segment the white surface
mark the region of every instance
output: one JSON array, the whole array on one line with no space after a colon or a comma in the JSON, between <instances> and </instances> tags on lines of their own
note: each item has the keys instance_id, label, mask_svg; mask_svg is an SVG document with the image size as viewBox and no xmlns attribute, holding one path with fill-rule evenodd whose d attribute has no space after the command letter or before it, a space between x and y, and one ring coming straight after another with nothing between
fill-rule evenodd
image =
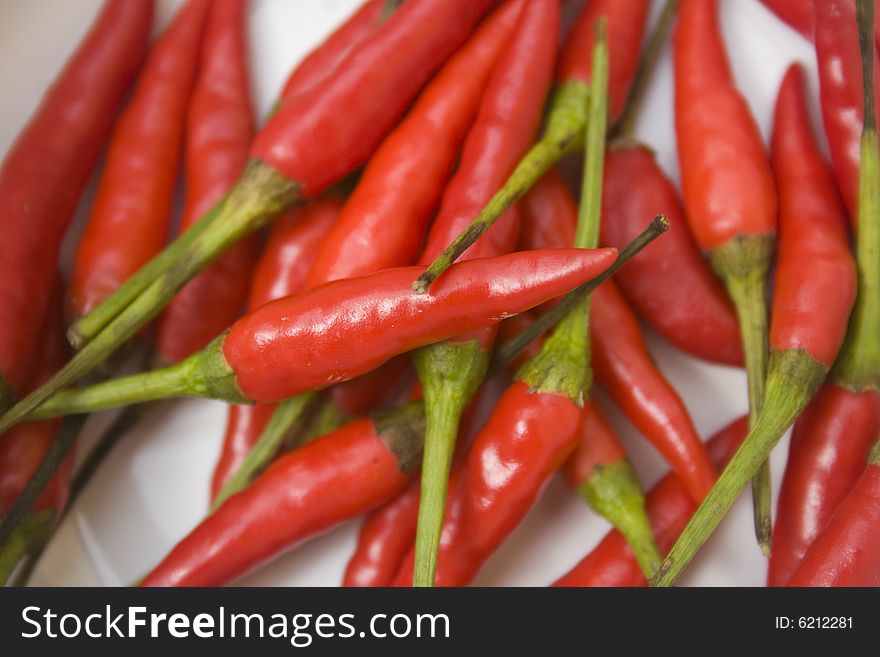
<instances>
[{"instance_id":1,"label":"white surface","mask_svg":"<svg viewBox=\"0 0 880 657\"><path fill-rule=\"evenodd\" d=\"M206 508L208 483L221 440L226 411L221 403L193 400L162 404L113 452L62 525L33 575L33 585L124 585L145 573L198 521ZM0 0L0 88L4 89L0 112L0 152L4 153L96 13L101 0ZM606 533L608 526L558 481L554 481L534 510L485 567L475 583L479 585L547 585L576 562ZM788 64L795 59L806 65L813 93L817 89L813 47L779 22L755 0L722 0L723 31L738 82L767 138L777 87ZM292 65L359 4L357 0L252 0L249 21L253 91L259 117L265 115ZM747 410L745 377L741 371L708 365L682 355L654 336L648 338L661 367L685 399L700 433L706 437ZM763 585L767 566L753 539L749 495L743 496L680 582L684 585ZM352 522L308 543L237 583L246 585L337 585L355 541L358 522ZM673 129L670 52L668 45L650 88L637 134L656 150L661 164L676 180L678 176ZM612 418L625 441L647 487L667 471L659 456L616 413ZM786 438L772 455L774 480L778 488L787 449ZM91 419L79 449L82 454L108 415ZM180 2L159 0L158 23L163 25Z\"/></svg>"}]
</instances>

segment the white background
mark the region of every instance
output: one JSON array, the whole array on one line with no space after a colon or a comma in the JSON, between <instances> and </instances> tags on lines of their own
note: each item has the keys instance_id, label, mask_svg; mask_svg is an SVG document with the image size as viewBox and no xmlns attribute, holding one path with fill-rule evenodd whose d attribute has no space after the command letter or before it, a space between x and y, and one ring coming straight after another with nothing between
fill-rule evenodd
<instances>
[{"instance_id":1,"label":"white background","mask_svg":"<svg viewBox=\"0 0 880 657\"><path fill-rule=\"evenodd\" d=\"M66 519L33 575L33 585L123 585L143 575L199 521L208 504L208 483L220 445L225 419L224 405L213 401L189 400L162 403L113 452ZM0 0L0 152L5 153L44 91L89 26L101 0ZM607 531L607 524L559 481L553 481L537 506L486 565L476 581L477 585L543 586L553 581L586 554ZM721 17L725 40L739 86L749 102L766 140L778 85L789 63L795 59L807 67L814 105L817 88L813 47L781 23L756 0L721 0ZM253 93L258 116L265 116L291 67L356 7L359 0L251 0L248 19ZM747 410L745 375L739 370L708 365L683 355L650 334L648 339L662 369L683 396L702 435L706 437ZM679 583L692 586L756 586L764 584L767 565L753 539L750 502L747 494L742 497ZM353 547L359 522L351 522L309 542L236 583L243 585L337 585ZM678 179L672 116L672 75L668 45L653 79L638 127L637 135L657 151L659 162L674 179ZM614 412L612 418L648 487L667 471L657 454ZM90 420L80 445L80 457L111 414L105 413ZM787 451L787 437L772 454L773 481L778 490ZM165 24L179 4L179 0L158 0L157 27ZM568 2L566 13L576 12L582 2ZM69 261L71 240L64 251Z\"/></svg>"}]
</instances>

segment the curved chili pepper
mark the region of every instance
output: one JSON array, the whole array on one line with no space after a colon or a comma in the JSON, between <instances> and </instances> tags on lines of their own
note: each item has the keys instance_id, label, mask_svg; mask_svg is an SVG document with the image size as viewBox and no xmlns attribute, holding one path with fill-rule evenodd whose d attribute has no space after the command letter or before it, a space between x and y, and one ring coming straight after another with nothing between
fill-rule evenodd
<instances>
[{"instance_id":1,"label":"curved chili pepper","mask_svg":"<svg viewBox=\"0 0 880 657\"><path fill-rule=\"evenodd\" d=\"M709 253L713 266L726 285L734 303L740 324L747 374L750 413L754 424L761 410L768 356L765 287L774 244L777 204L774 180L759 132L746 102L736 88L719 31L716 0L682 0L675 35L675 126L686 214L698 244ZM765 462L753 480L756 537L763 550L769 552L770 516L770 470Z\"/></svg>"},{"instance_id":2,"label":"curved chili pepper","mask_svg":"<svg viewBox=\"0 0 880 657\"><path fill-rule=\"evenodd\" d=\"M745 441L672 550L655 583L665 585L671 583L723 517L746 481L769 455L773 447L819 387L840 344L854 289L851 258L839 213L834 214L833 192L829 192L828 173L813 141L803 100L803 85L796 72L789 75L777 109L777 130L774 135L774 160L780 173L785 246L778 269L771 336L773 353L768 371L766 409L758 418ZM859 290L847 335L836 361L834 379L854 390L880 392L880 345L875 337L880 333L880 268L875 253L880 240L880 198L877 177L880 165L872 84L875 53L873 38L873 0L860 0L859 29L865 75L865 119L861 144L860 223L857 232ZM804 187L811 185L815 203L823 203L824 209L806 208L802 205ZM809 313L806 308L827 304L829 313ZM809 223L800 227L801 215L788 212L812 212ZM784 190L790 175L791 189ZM813 241L821 233L825 240Z\"/></svg>"},{"instance_id":3,"label":"curved chili pepper","mask_svg":"<svg viewBox=\"0 0 880 657\"><path fill-rule=\"evenodd\" d=\"M254 271L250 287L247 308L251 312L271 301L303 291L306 287L306 278L320 243L327 233L328 228L336 218L342 205L337 199L328 196L290 212L276 221ZM230 477L239 467L258 440L276 407L272 404L239 405L233 404L229 408L223 446L212 477L211 488L211 499L215 499Z\"/></svg>"},{"instance_id":4,"label":"curved chili pepper","mask_svg":"<svg viewBox=\"0 0 880 657\"><path fill-rule=\"evenodd\" d=\"M637 562L629 545L619 531L612 529L587 556L552 585L559 587L631 587L646 586L647 582ZM671 472L654 486L647 494L647 508L656 540L661 551L668 551L694 512L695 504L679 478ZM724 427L707 442L713 463L718 467L722 467L735 451L745 436L748 426L745 416Z\"/></svg>"},{"instance_id":5,"label":"curved chili pepper","mask_svg":"<svg viewBox=\"0 0 880 657\"><path fill-rule=\"evenodd\" d=\"M429 264L464 227L508 177L527 150L539 125L544 98L551 84L560 17L559 0L528 2L519 17L518 24L490 78L478 115L463 146L458 170L444 191L440 209L432 227L419 263ZM496 330L493 326L472 334L465 332L448 342L431 346L414 354L414 363L424 390L427 420L421 502L416 543L419 558L417 584L431 586L433 569L425 560L433 561L440 535L449 468L461 413L484 376ZM464 259L493 256L515 249L519 228L519 217L514 207L478 241L463 254Z\"/></svg>"},{"instance_id":6,"label":"curved chili pepper","mask_svg":"<svg viewBox=\"0 0 880 657\"><path fill-rule=\"evenodd\" d=\"M860 142L863 119L862 72L859 51L859 40L856 22L856 4L854 0L814 0L815 14L815 43L819 76L822 117L836 179L853 228L858 215ZM880 95L880 81L875 79L873 87L875 97ZM876 53L873 65L879 65Z\"/></svg>"},{"instance_id":7,"label":"curved chili pepper","mask_svg":"<svg viewBox=\"0 0 880 657\"><path fill-rule=\"evenodd\" d=\"M24 554L39 549L49 537L51 529L66 505L75 456L72 449L55 473L50 482L42 491L8 539L0 543L0 584L4 584ZM0 517L5 516L28 484L56 438L60 425L57 419L21 425L0 437ZM31 378L30 387L34 388L45 380L67 360L68 356L64 332L61 280L57 278L50 311L42 331L38 331L42 348L39 360Z\"/></svg>"},{"instance_id":8,"label":"curved chili pepper","mask_svg":"<svg viewBox=\"0 0 880 657\"><path fill-rule=\"evenodd\" d=\"M608 389L614 400L632 422L663 455L686 484L695 502L701 501L715 482L715 470L683 402L653 362L646 345L637 319L613 281L606 281L592 294L590 332L594 372L597 380ZM574 242L576 209L570 192L559 174L554 172L541 179L524 199L527 231L521 244L528 248L544 248Z\"/></svg>"},{"instance_id":9,"label":"curved chili pepper","mask_svg":"<svg viewBox=\"0 0 880 657\"><path fill-rule=\"evenodd\" d=\"M304 197L313 196L361 164L398 119L425 82L462 43L478 21L497 0L422 0L405 3L346 58L346 64L295 102L285 103L258 135L251 149L252 162L224 203L203 218L131 278L91 314L70 329L71 340L89 343L55 376L0 418L0 431L5 431L58 391L88 373L150 320L168 303L178 289L228 247Z\"/></svg>"},{"instance_id":10,"label":"curved chili pepper","mask_svg":"<svg viewBox=\"0 0 880 657\"><path fill-rule=\"evenodd\" d=\"M368 0L353 14L300 62L288 78L279 97L283 100L289 100L312 89L334 72L338 65L398 7L405 0Z\"/></svg>"},{"instance_id":11,"label":"curved chili pepper","mask_svg":"<svg viewBox=\"0 0 880 657\"><path fill-rule=\"evenodd\" d=\"M207 24L200 57L200 67L188 108L186 142L186 200L181 221L181 231L188 229L196 219L209 210L232 188L245 167L248 147L254 132L254 121L251 108L245 36L244 0L218 0L213 3ZM250 273L257 255L258 242L254 236L234 246L207 269L181 289L160 320L155 339L155 348L160 361L167 363L177 362L204 347L238 317L247 296Z\"/></svg>"},{"instance_id":12,"label":"curved chili pepper","mask_svg":"<svg viewBox=\"0 0 880 657\"><path fill-rule=\"evenodd\" d=\"M246 489L233 496L189 533L142 582L140 586L214 586L221 585L308 539L383 503L402 490L420 461L424 421L421 404L415 402L387 415L353 422L278 459Z\"/></svg>"},{"instance_id":13,"label":"curved chili pepper","mask_svg":"<svg viewBox=\"0 0 880 657\"><path fill-rule=\"evenodd\" d=\"M197 66L199 45L210 5L209 0L189 0L150 52L132 97L114 129L94 206L77 249L70 291L71 317L82 316L101 302L129 276L161 250L166 238L187 108Z\"/></svg>"},{"instance_id":14,"label":"curved chili pepper","mask_svg":"<svg viewBox=\"0 0 880 657\"><path fill-rule=\"evenodd\" d=\"M417 293L425 293L433 282L498 220L512 204L561 158L580 144L587 120L588 86L590 82L595 31L600 19L604 19L610 53L611 80L609 84L612 106L620 108L631 84L638 60L642 35L646 24L649 4L641 0L590 0L570 30L559 60L565 64L556 71L556 88L550 105L543 135L522 158L500 187L469 223L461 226L458 233L447 235L447 242L435 254L427 269L412 285Z\"/></svg>"},{"instance_id":15,"label":"curved chili pepper","mask_svg":"<svg viewBox=\"0 0 880 657\"><path fill-rule=\"evenodd\" d=\"M809 40L813 41L814 23L814 3L810 0L761 0L763 4L785 23Z\"/></svg>"},{"instance_id":16,"label":"curved chili pepper","mask_svg":"<svg viewBox=\"0 0 880 657\"><path fill-rule=\"evenodd\" d=\"M671 227L664 236L614 276L629 301L646 321L671 343L689 354L715 362L732 365L742 365L742 345L736 313L725 290L699 250L688 228L677 192L656 161L653 152L644 146L619 141L610 147L606 158L601 231L601 243L620 248L642 231L645 217L662 212L670 221Z\"/></svg>"},{"instance_id":17,"label":"curved chili pepper","mask_svg":"<svg viewBox=\"0 0 880 657\"><path fill-rule=\"evenodd\" d=\"M37 327L43 325L51 302L56 270L48 264L57 262L62 239L71 219L79 197L92 171L115 118L115 114L143 58L150 30L153 8L153 1L108 0L90 30L44 97L39 106L9 151L0 170L0 211L2 230L0 243L0 411L13 399L5 399L3 380L14 394L22 393L32 364L40 348Z\"/></svg>"},{"instance_id":18,"label":"curved chili pepper","mask_svg":"<svg viewBox=\"0 0 880 657\"><path fill-rule=\"evenodd\" d=\"M880 586L880 447L875 445L867 466L825 527L808 551L789 581L787 586L844 586L873 587Z\"/></svg>"},{"instance_id":19,"label":"curved chili pepper","mask_svg":"<svg viewBox=\"0 0 880 657\"><path fill-rule=\"evenodd\" d=\"M773 533L773 546L768 573L768 586L782 586L787 583L809 549L864 470L871 447L880 431L880 397L873 391L855 392L833 382L827 382L799 418L793 430L785 473L777 504L777 516Z\"/></svg>"},{"instance_id":20,"label":"curved chili pepper","mask_svg":"<svg viewBox=\"0 0 880 657\"><path fill-rule=\"evenodd\" d=\"M562 294L591 279L609 267L617 256L614 249L557 249L483 258L457 264L434 295L413 295L405 277L416 271L416 267L386 269L370 276L333 282L268 304L241 319L204 350L174 366L59 393L32 418L87 411L119 405L183 395L205 396L236 402L275 402L307 390L320 389L371 371L393 356L467 332L498 323L504 316L521 312Z\"/></svg>"}]
</instances>

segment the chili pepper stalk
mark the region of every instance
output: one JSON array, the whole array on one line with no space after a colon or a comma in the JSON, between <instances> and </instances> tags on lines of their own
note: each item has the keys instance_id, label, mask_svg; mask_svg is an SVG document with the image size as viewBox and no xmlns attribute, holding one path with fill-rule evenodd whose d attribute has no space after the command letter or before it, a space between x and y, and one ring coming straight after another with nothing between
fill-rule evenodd
<instances>
[{"instance_id":1,"label":"chili pepper stalk","mask_svg":"<svg viewBox=\"0 0 880 657\"><path fill-rule=\"evenodd\" d=\"M880 345L876 342L880 324L880 183L880 169L873 89L873 1L859 0L857 8L863 69L864 121L861 145L859 216L857 235L858 295L846 338L834 369L834 377L856 390L880 390ZM772 355L778 362L771 366L767 380L768 399L773 401L759 419L707 498L699 508L669 554L651 585L668 586L674 582L729 509L744 483L767 457L778 440L818 388L825 373L826 366L796 351Z\"/></svg>"}]
</instances>

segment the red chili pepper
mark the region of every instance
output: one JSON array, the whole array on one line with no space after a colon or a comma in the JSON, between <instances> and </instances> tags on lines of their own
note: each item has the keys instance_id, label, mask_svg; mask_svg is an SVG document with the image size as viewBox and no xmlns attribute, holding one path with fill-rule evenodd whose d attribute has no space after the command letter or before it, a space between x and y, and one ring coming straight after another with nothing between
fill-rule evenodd
<instances>
[{"instance_id":1,"label":"red chili pepper","mask_svg":"<svg viewBox=\"0 0 880 657\"><path fill-rule=\"evenodd\" d=\"M161 249L166 240L187 107L198 61L198 51L210 3L206 0L190 0L152 48L130 101L114 129L95 202L77 249L72 276L70 310L72 318L82 316L98 304Z\"/></svg>"},{"instance_id":2,"label":"red chili pepper","mask_svg":"<svg viewBox=\"0 0 880 657\"><path fill-rule=\"evenodd\" d=\"M860 143L863 118L862 73L859 51L859 41L854 0L814 0L815 14L815 42L819 75L822 116L835 174L851 222L854 227L858 214ZM880 82L874 78L874 96L880 95ZM874 63L879 64L875 53Z\"/></svg>"},{"instance_id":3,"label":"red chili pepper","mask_svg":"<svg viewBox=\"0 0 880 657\"><path fill-rule=\"evenodd\" d=\"M112 126L116 111L143 58L150 31L153 1L108 0L92 27L55 81L8 153L0 170L0 207L2 211L0 252L0 409L12 400L4 395L4 381L15 395L22 392L32 364L40 349L38 332L33 329L43 324L51 302L57 260L61 242L77 203Z\"/></svg>"},{"instance_id":4,"label":"red chili pepper","mask_svg":"<svg viewBox=\"0 0 880 657\"><path fill-rule=\"evenodd\" d=\"M323 242L309 276L309 285L314 286L338 279L367 274L385 268L413 264L423 246L427 228L461 151L462 143L473 123L493 68L522 10L523 1L507 2L479 28L430 83L401 123L383 142L372 157L339 218Z\"/></svg>"},{"instance_id":5,"label":"red chili pepper","mask_svg":"<svg viewBox=\"0 0 880 657\"><path fill-rule=\"evenodd\" d=\"M468 223L510 175L531 144L540 120L544 97L550 87L560 21L560 9L558 0L537 2L533 0L525 5L516 28L490 79L476 120L463 146L458 170L444 191L440 209L419 262L428 265ZM464 407L484 376L496 330L493 326L474 333L464 332L446 343L433 345L414 355L416 369L424 389L427 419L421 505L416 543L419 554L436 553L435 547L440 533L448 473L459 420ZM515 248L519 229L517 209L513 208L461 256L464 260L507 253ZM432 579L426 572L423 584L430 585Z\"/></svg>"},{"instance_id":6,"label":"red chili pepper","mask_svg":"<svg viewBox=\"0 0 880 657\"><path fill-rule=\"evenodd\" d=\"M639 62L640 48L651 4L642 0L589 0L569 32L561 52L556 74L558 83L578 81L588 86L591 79L595 26L599 18L605 17L609 52L609 101L611 118L615 119L622 111Z\"/></svg>"},{"instance_id":7,"label":"red chili pepper","mask_svg":"<svg viewBox=\"0 0 880 657\"><path fill-rule=\"evenodd\" d=\"M608 268L617 256L614 249L557 249L478 259L457 264L434 295L413 295L407 279L418 267L386 269L370 276L333 282L268 304L237 321L226 334L212 343L208 348L171 367L59 393L33 417L45 417L181 395L207 396L235 402L271 402L289 398L303 391L320 389L371 371L393 356L467 332L498 323L505 315L521 312L583 284Z\"/></svg>"},{"instance_id":8,"label":"red chili pepper","mask_svg":"<svg viewBox=\"0 0 880 657\"><path fill-rule=\"evenodd\" d=\"M615 401L634 424L663 455L686 484L695 501L700 502L715 482L715 473L703 444L681 399L655 365L646 346L638 321L613 281L606 281L592 294L590 332L594 372L597 380L608 389ZM526 248L544 248L574 243L576 208L567 186L558 173L549 173L539 181L524 199L526 221L522 245Z\"/></svg>"},{"instance_id":9,"label":"red chili pepper","mask_svg":"<svg viewBox=\"0 0 880 657\"><path fill-rule=\"evenodd\" d=\"M245 166L249 144L255 130L250 98L245 35L244 0L216 0L209 15L200 56L200 67L188 108L186 142L186 201L181 221L181 231L187 230L203 214L211 209L234 186ZM163 363L176 362L203 348L238 317L247 296L250 273L257 255L258 243L253 236L236 245L181 290L169 306L159 323L155 340L157 354Z\"/></svg>"},{"instance_id":10,"label":"red chili pepper","mask_svg":"<svg viewBox=\"0 0 880 657\"><path fill-rule=\"evenodd\" d=\"M300 62L288 78L280 96L281 100L289 100L312 89L328 77L365 38L372 34L375 30L405 0L368 0L347 20L335 30Z\"/></svg>"},{"instance_id":11,"label":"red chili pepper","mask_svg":"<svg viewBox=\"0 0 880 657\"><path fill-rule=\"evenodd\" d=\"M255 268L250 288L247 306L251 312L269 302L306 289L306 277L316 254L318 246L341 209L341 202L331 197L322 197L316 202L291 211L274 224L265 248ZM257 404L253 405L230 405L223 445L213 474L211 486L211 499L215 499L232 474L236 471L259 438L275 409L276 404Z\"/></svg>"},{"instance_id":12,"label":"red chili pepper","mask_svg":"<svg viewBox=\"0 0 880 657\"><path fill-rule=\"evenodd\" d=\"M246 489L230 498L183 539L153 571L142 580L141 586L219 586L308 539L385 502L402 490L420 460L424 420L421 404L412 403L391 414L353 422L280 458Z\"/></svg>"},{"instance_id":13,"label":"red chili pepper","mask_svg":"<svg viewBox=\"0 0 880 657\"><path fill-rule=\"evenodd\" d=\"M617 530L611 530L599 544L581 561L552 585L560 587L577 587L646 586L647 582L627 542ZM681 481L675 474L670 473L652 488L647 495L647 508L658 546L663 553L667 552L689 520L695 509L695 505ZM747 417L742 417L719 431L708 443L711 458L716 466L721 467L733 454L745 436L747 429Z\"/></svg>"},{"instance_id":14,"label":"red chili pepper","mask_svg":"<svg viewBox=\"0 0 880 657\"><path fill-rule=\"evenodd\" d=\"M763 4L785 23L809 40L813 41L814 23L814 3L810 0L762 0Z\"/></svg>"},{"instance_id":15,"label":"red chili pepper","mask_svg":"<svg viewBox=\"0 0 880 657\"><path fill-rule=\"evenodd\" d=\"M855 392L833 382L827 382L799 418L793 430L786 469L777 504L777 516L773 533L773 546L768 573L768 586L784 586L809 549L864 470L868 454L880 431L880 397L873 391Z\"/></svg>"},{"instance_id":16,"label":"red chili pepper","mask_svg":"<svg viewBox=\"0 0 880 657\"><path fill-rule=\"evenodd\" d=\"M793 586L880 587L880 447L875 445L867 466L821 533L812 545L787 584Z\"/></svg>"},{"instance_id":17,"label":"red chili pepper","mask_svg":"<svg viewBox=\"0 0 880 657\"><path fill-rule=\"evenodd\" d=\"M50 381L11 409L0 421L0 432L9 429L57 391L84 376L132 336L167 304L178 289L227 248L303 198L313 196L360 165L369 156L427 80L462 43L478 21L498 0L424 0L406 3L347 56L346 63L309 92L284 105L275 113L252 145L251 155L254 159L223 204L201 220L131 278L95 310L72 327L69 333L74 341L89 343Z\"/></svg>"},{"instance_id":18,"label":"red chili pepper","mask_svg":"<svg viewBox=\"0 0 880 657\"><path fill-rule=\"evenodd\" d=\"M722 364L741 365L743 357L741 339L735 311L726 292L699 250L688 228L677 192L655 160L653 152L643 146L623 142L612 145L606 156L601 243L620 248L643 230L645 218L659 212L669 219L671 227L664 236L615 275L615 279L629 301L646 321L671 343L689 354Z\"/></svg>"}]
</instances>

